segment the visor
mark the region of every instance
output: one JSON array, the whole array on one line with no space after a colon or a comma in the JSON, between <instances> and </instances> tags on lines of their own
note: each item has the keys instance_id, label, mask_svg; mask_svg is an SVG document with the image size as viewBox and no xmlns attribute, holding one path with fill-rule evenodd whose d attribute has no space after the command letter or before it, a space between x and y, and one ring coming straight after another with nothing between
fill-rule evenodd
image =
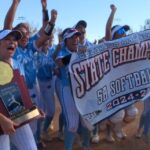
<instances>
[{"instance_id":1,"label":"visor","mask_svg":"<svg viewBox=\"0 0 150 150\"><path fill-rule=\"evenodd\" d=\"M14 36L16 41L20 40L22 37L22 35L20 31L16 30L10 30L6 29L8 30L1 30L0 33L0 40L2 40L8 36L10 35Z\"/></svg>"},{"instance_id":2,"label":"visor","mask_svg":"<svg viewBox=\"0 0 150 150\"><path fill-rule=\"evenodd\" d=\"M67 31L66 32L63 37L63 40L73 37L75 35L76 35L80 36L81 34L82 33L78 32L79 31L73 28L72 28Z\"/></svg>"},{"instance_id":3,"label":"visor","mask_svg":"<svg viewBox=\"0 0 150 150\"><path fill-rule=\"evenodd\" d=\"M116 32L122 29L124 29L126 33L129 29L130 31L130 27L127 25L122 26L118 25L114 26L112 29L112 34L111 32L112 36L112 40L114 37L115 33L118 33Z\"/></svg>"}]
</instances>

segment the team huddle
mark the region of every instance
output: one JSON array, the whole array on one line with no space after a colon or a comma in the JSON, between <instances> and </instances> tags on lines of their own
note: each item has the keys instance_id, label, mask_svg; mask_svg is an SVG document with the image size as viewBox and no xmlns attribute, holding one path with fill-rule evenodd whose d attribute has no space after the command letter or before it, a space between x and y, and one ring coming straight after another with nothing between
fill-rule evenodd
<instances>
[{"instance_id":1,"label":"team huddle","mask_svg":"<svg viewBox=\"0 0 150 150\"><path fill-rule=\"evenodd\" d=\"M16 12L20 2L20 0L12 0L12 3L6 15L4 23L4 29L0 31L0 60L9 63L13 69L18 69L24 77L29 94L32 99L32 103L38 107L42 111L43 115L40 119L31 121L31 122L16 129L17 124L7 117L0 113L0 126L4 134L0 135L0 150L8 150L12 149L25 150L35 150L45 148L45 144L44 141L51 141L52 139L48 131L53 119L55 111L55 93L59 100L62 112L59 117L59 138L64 141L65 150L72 150L74 141L78 135L80 138L81 146L83 150L90 150L90 142L97 143L100 141L99 130L105 128L106 132L106 140L109 142L113 142L117 139L121 140L127 137L127 136L123 129L123 124L132 122L136 117L138 113L138 108L133 104L126 108L119 111L112 116L94 126L93 132L88 129L78 111L74 101L71 89L68 67L72 54L78 52L85 53L88 49L96 44L88 41L86 38L86 31L87 23L83 20L78 21L74 26L64 29L59 35L59 42L56 46L53 42L54 40L54 35L53 31L57 18L57 11L52 9L50 19L49 16L47 6L47 0L41 0L42 12L43 17L42 20L42 26L36 34L31 36L29 26L27 23L21 23L12 28L12 26ZM126 36L130 28L128 25L123 26L117 25L112 27L114 16L117 9L115 5L111 5L111 12L106 25L106 33L104 38L98 41L99 43L112 40L118 39ZM139 128L136 135L139 139L143 133L143 128L146 116L149 112L149 104L148 100L144 102L144 111L141 117ZM79 96L83 93L78 92ZM104 69L104 65L103 67L100 69Z\"/></svg>"}]
</instances>

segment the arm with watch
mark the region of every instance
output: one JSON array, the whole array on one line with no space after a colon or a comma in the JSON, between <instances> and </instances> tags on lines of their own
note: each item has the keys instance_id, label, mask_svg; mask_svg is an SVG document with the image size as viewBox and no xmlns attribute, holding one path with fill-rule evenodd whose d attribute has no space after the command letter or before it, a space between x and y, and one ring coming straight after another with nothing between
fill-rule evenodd
<instances>
[{"instance_id":1,"label":"arm with watch","mask_svg":"<svg viewBox=\"0 0 150 150\"><path fill-rule=\"evenodd\" d=\"M57 12L54 8L51 12L51 17L47 24L46 23L46 27L43 28L45 29L42 29L40 33L40 37L36 40L35 45L36 43L37 48L40 48L46 40L48 40L50 35L51 35L55 26L55 24L57 17Z\"/></svg>"},{"instance_id":2,"label":"arm with watch","mask_svg":"<svg viewBox=\"0 0 150 150\"><path fill-rule=\"evenodd\" d=\"M42 34L42 29L43 31L46 26L49 20L49 16L47 6L47 0L41 0L42 12L42 26L38 33L40 37Z\"/></svg>"},{"instance_id":3,"label":"arm with watch","mask_svg":"<svg viewBox=\"0 0 150 150\"><path fill-rule=\"evenodd\" d=\"M42 9L43 21L43 27L45 27L49 20L49 16L47 6L47 0L41 0Z\"/></svg>"},{"instance_id":4,"label":"arm with watch","mask_svg":"<svg viewBox=\"0 0 150 150\"><path fill-rule=\"evenodd\" d=\"M57 11L54 9L52 9L51 12L51 18L49 22L47 24L44 30L45 34L48 36L50 36L53 31L57 17Z\"/></svg>"}]
</instances>

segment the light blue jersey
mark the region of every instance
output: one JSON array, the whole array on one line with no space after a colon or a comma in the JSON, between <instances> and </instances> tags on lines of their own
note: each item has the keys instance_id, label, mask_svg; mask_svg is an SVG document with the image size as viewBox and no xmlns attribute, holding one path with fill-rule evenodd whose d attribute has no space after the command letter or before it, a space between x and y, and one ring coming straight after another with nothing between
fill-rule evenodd
<instances>
[{"instance_id":1,"label":"light blue jersey","mask_svg":"<svg viewBox=\"0 0 150 150\"><path fill-rule=\"evenodd\" d=\"M27 86L29 89L33 88L34 83L35 85L36 79L36 70L34 62L34 53L36 50L36 49L33 43L34 43L33 40L34 39L33 37L31 41L30 39L29 42L25 48L23 48L19 46L17 48L15 53L13 57L15 59L21 64L22 64L23 67L25 72L25 78L27 85Z\"/></svg>"},{"instance_id":2,"label":"light blue jersey","mask_svg":"<svg viewBox=\"0 0 150 150\"><path fill-rule=\"evenodd\" d=\"M49 47L47 53L45 53L41 51L42 52L38 52L35 54L35 58L37 70L37 77L40 81L44 81L51 80L52 78L53 73L53 69L55 65L53 60L52 58L52 54L54 51L55 47L53 45L50 49Z\"/></svg>"},{"instance_id":3,"label":"light blue jersey","mask_svg":"<svg viewBox=\"0 0 150 150\"><path fill-rule=\"evenodd\" d=\"M18 69L21 75L25 76L24 70L22 65L17 62L16 60L12 59L11 60L11 65L13 69Z\"/></svg>"},{"instance_id":4,"label":"light blue jersey","mask_svg":"<svg viewBox=\"0 0 150 150\"><path fill-rule=\"evenodd\" d=\"M83 44L78 43L78 48L87 47L88 48L94 46L94 44L90 42L86 39L85 39Z\"/></svg>"},{"instance_id":5,"label":"light blue jersey","mask_svg":"<svg viewBox=\"0 0 150 150\"><path fill-rule=\"evenodd\" d=\"M80 123L80 116L74 101L71 89L69 74L68 65L65 65L65 66L58 68L60 69L60 73L59 77L61 84L59 84L59 86L57 90L58 90L60 95L59 96L61 106L62 110L62 113L64 117L65 130L64 128L65 146L67 150L73 149L72 148L72 147L77 130L79 127L81 130L81 132L83 137L83 141L82 146L84 147L88 147L89 143L90 135L87 129L86 130L84 126L83 128L81 121ZM63 47L60 51L56 59L60 59L72 54L66 47Z\"/></svg>"},{"instance_id":6,"label":"light blue jersey","mask_svg":"<svg viewBox=\"0 0 150 150\"><path fill-rule=\"evenodd\" d=\"M59 77L61 81L63 86L68 86L70 83L68 66L67 64L66 66L64 66L60 68L58 69L60 69L60 73L58 77ZM58 54L57 58L55 59L63 58L68 55L73 54L65 47L63 47Z\"/></svg>"}]
</instances>

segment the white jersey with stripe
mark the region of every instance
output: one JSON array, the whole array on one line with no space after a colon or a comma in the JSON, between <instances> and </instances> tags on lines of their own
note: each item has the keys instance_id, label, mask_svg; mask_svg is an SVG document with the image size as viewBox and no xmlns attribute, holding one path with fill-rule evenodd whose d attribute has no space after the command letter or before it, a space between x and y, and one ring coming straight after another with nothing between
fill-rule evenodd
<instances>
[{"instance_id":1,"label":"white jersey with stripe","mask_svg":"<svg viewBox=\"0 0 150 150\"><path fill-rule=\"evenodd\" d=\"M70 81L69 80L69 76L68 65L66 65L60 68L59 69L60 72L59 77L61 81L63 86L67 86L71 83L69 83ZM70 51L65 47L63 47L58 54L57 58L55 59L60 59L66 57L64 56L70 55L73 53Z\"/></svg>"},{"instance_id":2,"label":"white jersey with stripe","mask_svg":"<svg viewBox=\"0 0 150 150\"><path fill-rule=\"evenodd\" d=\"M60 94L59 96L62 109L62 112L64 116L65 120L65 125L66 129L72 132L76 132L78 128L79 122L79 113L74 102L71 90L69 74L68 67L68 65L67 65L60 68L60 73L59 78L61 82L59 89L60 90L59 94ZM63 47L60 51L56 59L60 59L66 57L64 56L70 55L72 54L70 50L65 47Z\"/></svg>"}]
</instances>

